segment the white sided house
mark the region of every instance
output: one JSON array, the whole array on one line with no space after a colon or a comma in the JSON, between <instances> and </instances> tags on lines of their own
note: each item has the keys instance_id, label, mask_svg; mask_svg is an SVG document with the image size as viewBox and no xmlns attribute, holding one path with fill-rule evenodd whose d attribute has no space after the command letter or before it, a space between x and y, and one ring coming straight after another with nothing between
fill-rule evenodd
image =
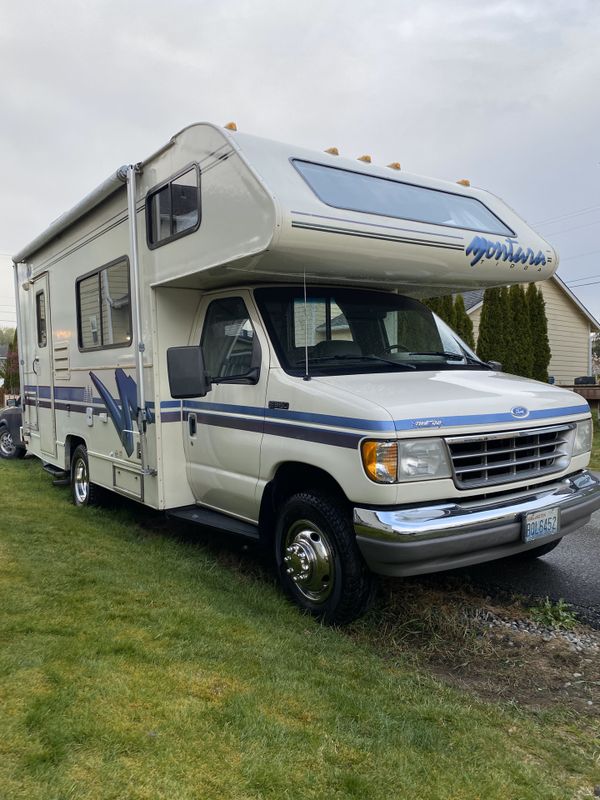
<instances>
[{"instance_id":1,"label":"white sided house","mask_svg":"<svg viewBox=\"0 0 600 800\"><path fill-rule=\"evenodd\" d=\"M415 297L548 278L558 266L555 251L494 195L479 190L271 141L202 123L186 128L144 162L122 168L14 256L21 353L24 441L53 473L70 477L75 504L86 506L102 488L172 514L257 539L273 550L283 588L298 604L326 622L344 622L362 613L371 596L372 574L414 575L515 555L540 556L587 521L600 502L600 483L586 470L591 450L591 416L586 402L567 391L498 372L480 360Z\"/></svg>"},{"instance_id":2,"label":"white sided house","mask_svg":"<svg viewBox=\"0 0 600 800\"><path fill-rule=\"evenodd\" d=\"M551 353L551 358L548 371L557 384L572 385L577 377L593 375L591 343L592 334L600 332L600 324L560 278L555 273L551 278L536 285L544 297L548 326L548 335ZM466 292L464 298L466 310L473 323L475 340L477 340L483 302L483 290Z\"/></svg>"}]
</instances>

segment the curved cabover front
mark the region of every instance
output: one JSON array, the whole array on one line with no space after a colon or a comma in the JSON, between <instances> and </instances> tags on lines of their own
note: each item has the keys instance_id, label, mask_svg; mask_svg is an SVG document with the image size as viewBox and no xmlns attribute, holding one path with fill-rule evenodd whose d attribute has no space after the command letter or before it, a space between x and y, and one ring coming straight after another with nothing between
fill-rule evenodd
<instances>
[{"instance_id":1,"label":"curved cabover front","mask_svg":"<svg viewBox=\"0 0 600 800\"><path fill-rule=\"evenodd\" d=\"M557 268L556 251L503 202L485 190L405 173L394 169L241 134L232 134L243 158L260 174L277 199L282 215L281 232L261 261L259 271L281 279L296 279L305 272L308 281L336 281L383 287L392 287L412 296L547 279Z\"/></svg>"}]
</instances>

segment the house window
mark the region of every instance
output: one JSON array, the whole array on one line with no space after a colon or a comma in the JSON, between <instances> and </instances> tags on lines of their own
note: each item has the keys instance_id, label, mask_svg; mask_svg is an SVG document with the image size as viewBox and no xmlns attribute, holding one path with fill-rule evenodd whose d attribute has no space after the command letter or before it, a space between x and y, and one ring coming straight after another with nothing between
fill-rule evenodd
<instances>
[{"instance_id":1,"label":"house window","mask_svg":"<svg viewBox=\"0 0 600 800\"><path fill-rule=\"evenodd\" d=\"M130 346L132 339L131 306L129 276L129 263L126 257L104 267L78 280L76 286L76 293L78 317L78 337L80 350L87 350Z\"/></svg>"},{"instance_id":2,"label":"house window","mask_svg":"<svg viewBox=\"0 0 600 800\"><path fill-rule=\"evenodd\" d=\"M45 291L39 291L36 295L36 314L37 336L37 342L39 347L42 348L47 346L47 331L46 316Z\"/></svg>"},{"instance_id":3,"label":"house window","mask_svg":"<svg viewBox=\"0 0 600 800\"><path fill-rule=\"evenodd\" d=\"M165 184L150 192L147 197L146 206L147 240L149 248L153 249L197 230L200 223L200 175L198 166L194 165L178 175Z\"/></svg>"}]
</instances>

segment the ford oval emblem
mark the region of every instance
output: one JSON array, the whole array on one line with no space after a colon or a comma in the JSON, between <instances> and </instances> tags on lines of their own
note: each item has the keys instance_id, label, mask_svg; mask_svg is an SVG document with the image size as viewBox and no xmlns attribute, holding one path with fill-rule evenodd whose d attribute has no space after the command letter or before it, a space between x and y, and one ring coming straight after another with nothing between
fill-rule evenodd
<instances>
[{"instance_id":1,"label":"ford oval emblem","mask_svg":"<svg viewBox=\"0 0 600 800\"><path fill-rule=\"evenodd\" d=\"M513 417L518 418L525 418L529 415L529 411L526 407L520 406L516 406L511 409L511 413Z\"/></svg>"}]
</instances>

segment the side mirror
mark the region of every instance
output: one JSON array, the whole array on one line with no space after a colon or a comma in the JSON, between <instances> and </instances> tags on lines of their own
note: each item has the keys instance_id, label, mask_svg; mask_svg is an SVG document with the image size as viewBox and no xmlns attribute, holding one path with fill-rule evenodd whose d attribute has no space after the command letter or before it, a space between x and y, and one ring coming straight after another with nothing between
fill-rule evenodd
<instances>
[{"instance_id":1,"label":"side mirror","mask_svg":"<svg viewBox=\"0 0 600 800\"><path fill-rule=\"evenodd\" d=\"M170 392L173 399L181 399L199 397L203 397L211 390L211 383L206 373L202 351L199 345L167 348L167 364Z\"/></svg>"},{"instance_id":2,"label":"side mirror","mask_svg":"<svg viewBox=\"0 0 600 800\"><path fill-rule=\"evenodd\" d=\"M17 405L17 400L15 399L8 399L7 402L7 407L16 407Z\"/></svg>"},{"instance_id":3,"label":"side mirror","mask_svg":"<svg viewBox=\"0 0 600 800\"><path fill-rule=\"evenodd\" d=\"M500 362L491 360L491 361L486 362L489 367L494 370L497 371L501 372L503 368L502 369L502 365Z\"/></svg>"}]
</instances>

